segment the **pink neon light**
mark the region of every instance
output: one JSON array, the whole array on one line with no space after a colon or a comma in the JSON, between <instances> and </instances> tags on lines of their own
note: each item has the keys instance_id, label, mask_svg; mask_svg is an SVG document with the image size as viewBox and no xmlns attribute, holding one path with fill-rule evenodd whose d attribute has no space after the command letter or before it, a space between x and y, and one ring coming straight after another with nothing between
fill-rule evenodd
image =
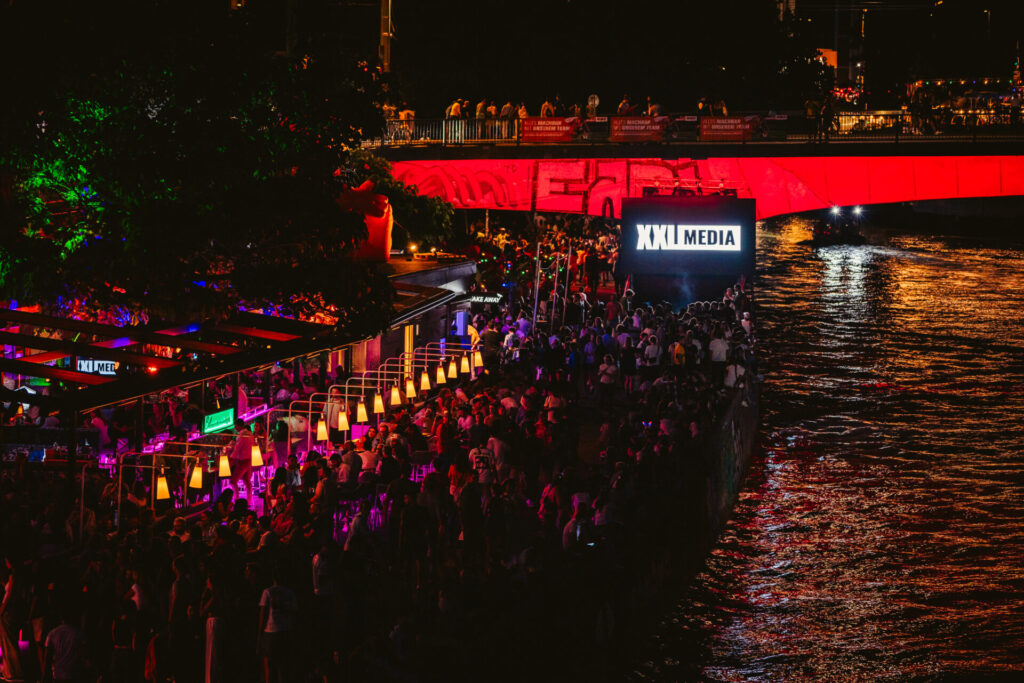
<instances>
[{"instance_id":1,"label":"pink neon light","mask_svg":"<svg viewBox=\"0 0 1024 683\"><path fill-rule=\"evenodd\" d=\"M392 164L395 177L427 194L442 197L458 208L529 210L600 215L609 199L615 216L621 216L621 198L641 196L644 186L701 183L705 188L722 186L736 189L739 197L756 197L758 218L843 205L869 204L936 199L1024 195L1024 156L890 156L886 157L756 157L664 160L651 158L577 159L506 159L403 161Z\"/></svg>"}]
</instances>

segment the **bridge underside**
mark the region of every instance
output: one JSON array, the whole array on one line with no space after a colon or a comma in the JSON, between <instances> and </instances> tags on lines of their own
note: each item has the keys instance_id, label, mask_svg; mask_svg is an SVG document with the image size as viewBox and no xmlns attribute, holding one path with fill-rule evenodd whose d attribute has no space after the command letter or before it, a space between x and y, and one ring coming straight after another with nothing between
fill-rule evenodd
<instances>
[{"instance_id":1,"label":"bridge underside","mask_svg":"<svg viewBox=\"0 0 1024 683\"><path fill-rule=\"evenodd\" d=\"M723 193L757 200L757 218L842 206L945 199L1024 195L1024 156L940 156L799 156L692 158L480 159L394 161L394 176L425 194L441 197L458 208L539 211L621 216L621 199L649 194L704 194Z\"/></svg>"}]
</instances>

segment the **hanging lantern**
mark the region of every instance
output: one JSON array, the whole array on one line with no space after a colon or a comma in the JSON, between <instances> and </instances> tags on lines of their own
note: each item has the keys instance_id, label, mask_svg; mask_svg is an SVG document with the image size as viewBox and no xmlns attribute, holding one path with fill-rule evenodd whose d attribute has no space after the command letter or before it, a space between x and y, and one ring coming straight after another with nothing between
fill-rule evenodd
<instances>
[{"instance_id":1,"label":"hanging lantern","mask_svg":"<svg viewBox=\"0 0 1024 683\"><path fill-rule=\"evenodd\" d=\"M427 371L423 371L420 382L420 392L429 392L431 388L431 385L428 373Z\"/></svg>"},{"instance_id":2,"label":"hanging lantern","mask_svg":"<svg viewBox=\"0 0 1024 683\"><path fill-rule=\"evenodd\" d=\"M202 478L202 466L198 458L196 464L193 468L188 486L195 489L201 489L203 485Z\"/></svg>"},{"instance_id":3,"label":"hanging lantern","mask_svg":"<svg viewBox=\"0 0 1024 683\"><path fill-rule=\"evenodd\" d=\"M461 357L460 372L464 374L470 374L471 370L470 363L468 355L464 355Z\"/></svg>"},{"instance_id":4,"label":"hanging lantern","mask_svg":"<svg viewBox=\"0 0 1024 683\"><path fill-rule=\"evenodd\" d=\"M170 497L168 485L166 478L162 472L157 478L156 487L156 500L168 500Z\"/></svg>"},{"instance_id":5,"label":"hanging lantern","mask_svg":"<svg viewBox=\"0 0 1024 683\"><path fill-rule=\"evenodd\" d=\"M347 415L347 411L343 410L339 411L338 418L338 425L337 429L340 431L348 431L350 427Z\"/></svg>"},{"instance_id":6,"label":"hanging lantern","mask_svg":"<svg viewBox=\"0 0 1024 683\"><path fill-rule=\"evenodd\" d=\"M254 443L251 450L251 466L255 468L256 467L262 467L264 464L260 447L258 443Z\"/></svg>"},{"instance_id":7,"label":"hanging lantern","mask_svg":"<svg viewBox=\"0 0 1024 683\"><path fill-rule=\"evenodd\" d=\"M326 441L328 438L328 430L326 420L320 420L317 425L316 441Z\"/></svg>"},{"instance_id":8,"label":"hanging lantern","mask_svg":"<svg viewBox=\"0 0 1024 683\"><path fill-rule=\"evenodd\" d=\"M456 379L458 375L457 365L454 358L452 358L449 364L447 377L451 379Z\"/></svg>"},{"instance_id":9,"label":"hanging lantern","mask_svg":"<svg viewBox=\"0 0 1024 683\"><path fill-rule=\"evenodd\" d=\"M219 457L218 476L224 478L231 476L231 471L229 462L228 457L225 453Z\"/></svg>"},{"instance_id":10,"label":"hanging lantern","mask_svg":"<svg viewBox=\"0 0 1024 683\"><path fill-rule=\"evenodd\" d=\"M436 371L436 384L440 385L446 383L444 371L443 364L439 364Z\"/></svg>"},{"instance_id":11,"label":"hanging lantern","mask_svg":"<svg viewBox=\"0 0 1024 683\"><path fill-rule=\"evenodd\" d=\"M483 367L482 352L478 350L474 352L473 361L474 367L478 368Z\"/></svg>"},{"instance_id":12,"label":"hanging lantern","mask_svg":"<svg viewBox=\"0 0 1024 683\"><path fill-rule=\"evenodd\" d=\"M361 399L357 406L357 423L364 423L368 422L367 411L364 403Z\"/></svg>"},{"instance_id":13,"label":"hanging lantern","mask_svg":"<svg viewBox=\"0 0 1024 683\"><path fill-rule=\"evenodd\" d=\"M414 383L410 376L406 381L406 386L405 391L407 399L411 401L416 397L416 393Z\"/></svg>"},{"instance_id":14,"label":"hanging lantern","mask_svg":"<svg viewBox=\"0 0 1024 683\"><path fill-rule=\"evenodd\" d=\"M381 414L385 412L384 404L383 399L379 392L374 395L374 405L373 410L374 414Z\"/></svg>"},{"instance_id":15,"label":"hanging lantern","mask_svg":"<svg viewBox=\"0 0 1024 683\"><path fill-rule=\"evenodd\" d=\"M402 401L401 394L397 385L397 384L391 388L390 403L391 406L397 406L401 405Z\"/></svg>"}]
</instances>

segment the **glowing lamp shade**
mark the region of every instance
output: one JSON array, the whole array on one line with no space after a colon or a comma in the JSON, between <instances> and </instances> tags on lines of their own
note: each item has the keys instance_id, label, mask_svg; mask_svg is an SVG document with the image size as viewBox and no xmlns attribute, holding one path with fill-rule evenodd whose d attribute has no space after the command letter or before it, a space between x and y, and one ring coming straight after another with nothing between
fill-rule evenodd
<instances>
[{"instance_id":1,"label":"glowing lamp shade","mask_svg":"<svg viewBox=\"0 0 1024 683\"><path fill-rule=\"evenodd\" d=\"M258 444L254 443L251 450L251 467L262 467L264 464L262 456L261 450Z\"/></svg>"},{"instance_id":2,"label":"glowing lamp shade","mask_svg":"<svg viewBox=\"0 0 1024 683\"><path fill-rule=\"evenodd\" d=\"M482 354L480 350L474 351L473 360L474 367L478 368L483 367Z\"/></svg>"},{"instance_id":3,"label":"glowing lamp shade","mask_svg":"<svg viewBox=\"0 0 1024 683\"><path fill-rule=\"evenodd\" d=\"M368 418L366 408L364 402L360 401L357 406L357 423L364 423L368 422Z\"/></svg>"},{"instance_id":4,"label":"glowing lamp shade","mask_svg":"<svg viewBox=\"0 0 1024 683\"><path fill-rule=\"evenodd\" d=\"M457 366L454 357L450 362L448 368L448 372L447 377L453 379L457 378L458 374Z\"/></svg>"},{"instance_id":5,"label":"glowing lamp shade","mask_svg":"<svg viewBox=\"0 0 1024 683\"><path fill-rule=\"evenodd\" d=\"M411 377L406 380L406 385L405 389L406 397L410 400L416 397L415 384Z\"/></svg>"},{"instance_id":6,"label":"glowing lamp shade","mask_svg":"<svg viewBox=\"0 0 1024 683\"><path fill-rule=\"evenodd\" d=\"M373 410L374 414L381 414L385 412L384 404L383 399L380 393L376 393L374 397L374 405Z\"/></svg>"},{"instance_id":7,"label":"glowing lamp shade","mask_svg":"<svg viewBox=\"0 0 1024 683\"><path fill-rule=\"evenodd\" d=\"M231 471L228 456L225 454L219 457L218 468L218 476L223 478L231 476Z\"/></svg>"},{"instance_id":8,"label":"glowing lamp shade","mask_svg":"<svg viewBox=\"0 0 1024 683\"><path fill-rule=\"evenodd\" d=\"M337 429L340 431L348 431L350 427L347 414L347 411L339 411L338 420L338 425Z\"/></svg>"},{"instance_id":9,"label":"glowing lamp shade","mask_svg":"<svg viewBox=\"0 0 1024 683\"><path fill-rule=\"evenodd\" d=\"M421 376L420 385L420 391L425 392L429 392L431 388L431 385L428 373L424 371Z\"/></svg>"},{"instance_id":10,"label":"glowing lamp shade","mask_svg":"<svg viewBox=\"0 0 1024 683\"><path fill-rule=\"evenodd\" d=\"M461 359L460 372L464 374L468 374L471 372L470 363L468 355L463 355Z\"/></svg>"},{"instance_id":11,"label":"glowing lamp shade","mask_svg":"<svg viewBox=\"0 0 1024 683\"><path fill-rule=\"evenodd\" d=\"M436 375L435 380L437 385L445 384L446 382L443 364L439 364L436 371Z\"/></svg>"},{"instance_id":12,"label":"glowing lamp shade","mask_svg":"<svg viewBox=\"0 0 1024 683\"><path fill-rule=\"evenodd\" d=\"M402 400L401 394L397 385L392 387L390 397L390 406L398 406L402 404Z\"/></svg>"},{"instance_id":13,"label":"glowing lamp shade","mask_svg":"<svg viewBox=\"0 0 1024 683\"><path fill-rule=\"evenodd\" d=\"M168 485L166 478L162 473L157 479L156 486L156 500L168 500L170 497Z\"/></svg>"},{"instance_id":14,"label":"glowing lamp shade","mask_svg":"<svg viewBox=\"0 0 1024 683\"><path fill-rule=\"evenodd\" d=\"M198 460L196 464L193 468L188 486L195 489L201 489L203 485L202 478L202 466Z\"/></svg>"},{"instance_id":15,"label":"glowing lamp shade","mask_svg":"<svg viewBox=\"0 0 1024 683\"><path fill-rule=\"evenodd\" d=\"M317 425L317 433L316 437L317 441L326 441L328 438L328 430L327 425L325 420L320 420Z\"/></svg>"}]
</instances>

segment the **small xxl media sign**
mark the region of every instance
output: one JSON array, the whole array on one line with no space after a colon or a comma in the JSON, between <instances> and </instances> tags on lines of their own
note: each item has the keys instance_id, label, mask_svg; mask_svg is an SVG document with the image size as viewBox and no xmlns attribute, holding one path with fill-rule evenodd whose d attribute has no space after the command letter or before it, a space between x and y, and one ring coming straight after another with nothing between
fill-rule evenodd
<instances>
[{"instance_id":1,"label":"small xxl media sign","mask_svg":"<svg viewBox=\"0 0 1024 683\"><path fill-rule=\"evenodd\" d=\"M741 274L752 280L755 267L755 200L715 197L661 197L623 200L622 215L622 238L620 264L624 272L634 275L634 280L645 295L673 300L704 295L707 288L712 295L722 282L734 282Z\"/></svg>"},{"instance_id":2,"label":"small xxl media sign","mask_svg":"<svg viewBox=\"0 0 1024 683\"><path fill-rule=\"evenodd\" d=\"M77 361L77 372L90 373L111 376L116 375L118 364L116 361L79 358Z\"/></svg>"}]
</instances>

